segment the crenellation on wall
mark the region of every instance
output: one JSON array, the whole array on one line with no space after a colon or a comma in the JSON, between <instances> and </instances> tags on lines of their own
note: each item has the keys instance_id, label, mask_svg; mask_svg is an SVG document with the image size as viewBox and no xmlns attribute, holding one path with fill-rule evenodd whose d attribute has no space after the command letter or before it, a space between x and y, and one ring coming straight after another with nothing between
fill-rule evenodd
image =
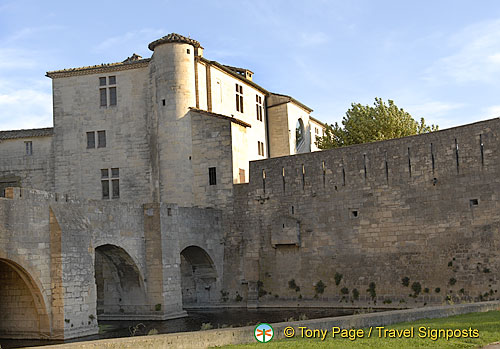
<instances>
[{"instance_id":1,"label":"crenellation on wall","mask_svg":"<svg viewBox=\"0 0 500 349\"><path fill-rule=\"evenodd\" d=\"M411 284L418 281L422 289L429 288L429 293L420 292L415 299L419 302L442 301L449 299L475 300L497 296L489 293L499 287L497 279L471 265L478 254L488 260L487 271L498 267L500 262L491 246L496 244L499 223L495 213L498 208L497 147L499 120L495 119L466 126L423 135L320 152L251 162L249 189L239 193L234 202L247 201L234 207L236 217L245 216L241 224L243 235L249 237L243 243L245 251L240 260L245 265L243 274L249 282L261 282L263 291L281 298L298 299L299 294L288 289L288 281L293 278L301 288L300 299L352 299L352 289L358 288L361 300L369 301L372 297L365 291L372 281L376 286L376 299L413 303ZM290 224L298 221L299 238L292 242ZM324 293L318 295L313 286L321 280L326 286ZM343 281L337 286L334 279L335 273L344 274ZM457 172L455 138L459 146L459 167ZM412 280L408 287L401 285L401 279L407 276ZM483 158L481 158L479 137L483 140ZM408 147L411 155L411 177L408 163ZM348 296L340 293L342 286L349 290ZM277 222L285 223L285 228L277 229ZM453 268L447 264L458 257ZM270 301L275 297L264 296L263 301ZM432 167L432 155L434 155L434 173ZM436 294L435 288L443 290Z\"/></svg>"}]
</instances>

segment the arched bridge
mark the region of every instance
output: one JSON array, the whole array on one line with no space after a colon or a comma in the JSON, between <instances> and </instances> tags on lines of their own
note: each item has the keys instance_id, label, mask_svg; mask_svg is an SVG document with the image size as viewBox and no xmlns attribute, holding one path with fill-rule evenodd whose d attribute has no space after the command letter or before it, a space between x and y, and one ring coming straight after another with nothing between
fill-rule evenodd
<instances>
[{"instance_id":1,"label":"arched bridge","mask_svg":"<svg viewBox=\"0 0 500 349\"><path fill-rule=\"evenodd\" d=\"M186 208L165 204L152 204L140 205L128 203L96 201L78 201L35 190L8 188L6 198L0 198L0 315L0 338L38 338L65 339L98 333L98 319L165 319L185 316L184 305L207 305L217 301L220 291L223 260L221 211L212 209Z\"/></svg>"}]
</instances>

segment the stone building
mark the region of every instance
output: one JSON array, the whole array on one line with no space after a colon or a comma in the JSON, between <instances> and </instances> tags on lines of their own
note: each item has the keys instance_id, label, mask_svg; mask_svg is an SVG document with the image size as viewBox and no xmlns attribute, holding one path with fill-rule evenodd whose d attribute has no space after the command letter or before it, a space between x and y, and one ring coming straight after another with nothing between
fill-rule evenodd
<instances>
[{"instance_id":1,"label":"stone building","mask_svg":"<svg viewBox=\"0 0 500 349\"><path fill-rule=\"evenodd\" d=\"M50 72L54 93L54 128L0 132L0 206L0 338L69 338L97 333L97 319L164 319L183 316L189 306L291 306L332 305L409 307L448 302L478 301L499 298L500 280L500 118L410 137L316 152L313 139L322 132L323 124L310 116L311 109L289 96L271 93L254 83L251 70L226 66L202 58L202 46L192 39L172 34L151 43L152 59L143 59L135 55L120 63Z\"/></svg>"},{"instance_id":2,"label":"stone building","mask_svg":"<svg viewBox=\"0 0 500 349\"><path fill-rule=\"evenodd\" d=\"M271 93L253 81L253 71L225 65L203 58L203 47L195 40L176 34L170 34L149 44L153 54L151 58L143 58L135 54L122 62L47 72L53 83L53 128L0 132L0 189L10 186L34 188L91 199L119 199L127 201L176 203L183 206L224 207L231 196L233 183L248 183L249 161L317 150L314 139L323 132L323 124L310 116L312 109L289 96Z\"/></svg>"}]
</instances>

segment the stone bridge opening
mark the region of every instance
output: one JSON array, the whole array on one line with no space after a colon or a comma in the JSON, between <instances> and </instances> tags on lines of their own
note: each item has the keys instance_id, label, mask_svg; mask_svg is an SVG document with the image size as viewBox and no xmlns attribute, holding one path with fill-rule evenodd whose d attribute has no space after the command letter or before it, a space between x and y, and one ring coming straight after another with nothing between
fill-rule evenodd
<instances>
[{"instance_id":1,"label":"stone bridge opening","mask_svg":"<svg viewBox=\"0 0 500 349\"><path fill-rule=\"evenodd\" d=\"M214 264L208 253L202 248L195 246L190 246L181 251L181 277L182 299L184 305L190 305L209 303L218 300L216 290L215 284L217 280L217 272Z\"/></svg>"},{"instance_id":2,"label":"stone bridge opening","mask_svg":"<svg viewBox=\"0 0 500 349\"><path fill-rule=\"evenodd\" d=\"M0 258L0 338L37 338L35 339L48 338L50 335L50 322L46 307L41 293L35 282L26 270L14 262L9 260Z\"/></svg>"},{"instance_id":3,"label":"stone bridge opening","mask_svg":"<svg viewBox=\"0 0 500 349\"><path fill-rule=\"evenodd\" d=\"M143 278L136 264L130 255L124 249L113 245L107 244L95 248L95 276L97 292L97 311L98 319L102 320L107 319L122 319L127 318L132 319L138 315L148 312L149 308L146 303L146 295Z\"/></svg>"}]
</instances>

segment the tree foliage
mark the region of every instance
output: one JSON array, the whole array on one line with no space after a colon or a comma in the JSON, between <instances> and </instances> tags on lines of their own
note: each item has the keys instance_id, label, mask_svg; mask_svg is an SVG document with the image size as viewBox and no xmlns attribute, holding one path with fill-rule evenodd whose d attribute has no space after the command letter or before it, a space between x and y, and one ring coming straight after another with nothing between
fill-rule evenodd
<instances>
[{"instance_id":1,"label":"tree foliage","mask_svg":"<svg viewBox=\"0 0 500 349\"><path fill-rule=\"evenodd\" d=\"M424 118L420 118L420 123L413 119L411 115L402 109L397 107L392 100L388 100L387 104L380 98L375 98L374 106L364 106L358 103L353 103L342 120L342 127L337 123L326 126L325 132L323 137L317 137L316 144L321 149L327 149L340 147L350 145L390 139L425 133L438 130L438 125L426 125Z\"/></svg>"}]
</instances>

